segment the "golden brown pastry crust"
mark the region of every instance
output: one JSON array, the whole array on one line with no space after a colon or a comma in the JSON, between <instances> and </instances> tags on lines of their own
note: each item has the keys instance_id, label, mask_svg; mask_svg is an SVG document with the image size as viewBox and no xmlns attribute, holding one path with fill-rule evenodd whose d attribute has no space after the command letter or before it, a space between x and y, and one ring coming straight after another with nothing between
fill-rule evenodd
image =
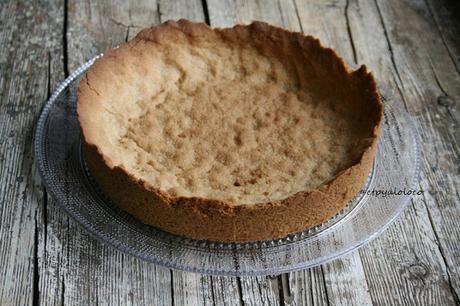
<instances>
[{"instance_id":1,"label":"golden brown pastry crust","mask_svg":"<svg viewBox=\"0 0 460 306\"><path fill-rule=\"evenodd\" d=\"M333 71L337 80L343 81L344 94L355 95L366 102L359 105L352 105L348 107L361 107L359 111L364 121L361 128L368 129L368 141L365 146L360 148L359 157L353 161L353 165L344 170L334 178L316 189L299 192L285 199L263 203L248 205L236 205L228 202L196 197L187 198L171 195L131 175L121 166L115 166L109 158L103 154L92 136L94 123L90 119L90 112L94 111L92 100L97 94L86 74L81 81L78 94L77 110L84 141L84 151L86 160L91 172L105 194L122 208L145 223L175 234L216 241L249 241L279 238L305 229L325 221L337 213L353 198L363 185L371 167L376 148L383 111L374 79L364 65L357 71L351 72L333 50L322 47L317 39L277 28L261 22L255 22L248 26L239 25L228 29L211 29L204 24L181 20L177 22L167 22L159 26L142 31L128 45L133 45L142 40L156 41L166 39L175 40L178 30L197 39L214 32L235 43L243 45L249 40L253 41L262 52L270 52L274 44L285 44L300 53L305 53L313 59L317 65L328 67L327 72ZM91 69L94 75L105 66L97 62ZM105 57L110 57L119 52L128 52L126 47L120 51L114 50L108 51ZM337 84L339 91L342 84Z\"/></svg>"}]
</instances>

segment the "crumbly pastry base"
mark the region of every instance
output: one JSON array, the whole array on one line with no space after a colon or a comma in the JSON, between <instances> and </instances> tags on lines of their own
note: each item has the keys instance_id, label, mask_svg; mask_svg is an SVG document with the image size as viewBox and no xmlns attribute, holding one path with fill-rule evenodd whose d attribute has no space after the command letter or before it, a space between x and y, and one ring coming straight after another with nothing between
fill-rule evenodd
<instances>
[{"instance_id":1,"label":"crumbly pastry base","mask_svg":"<svg viewBox=\"0 0 460 306\"><path fill-rule=\"evenodd\" d=\"M175 234L188 236L197 239L205 239L215 241L249 241L275 239L300 231L323 222L337 213L355 196L367 178L375 152L383 110L372 75L367 72L365 66L351 73L333 51L322 47L316 39L270 26L264 23L256 22L249 26L240 26L224 30L229 39L240 39L246 33L255 33L270 40L286 43L296 41L300 48L305 48L325 65L330 65L340 78L346 79L354 95L358 91L363 100L367 103L365 110L360 113L364 119L358 126L358 130L366 130L368 135L353 153L349 163L339 173L316 188L308 188L283 198L264 202L238 205L232 201L202 197L184 196L165 191L134 175L123 164L116 165L106 156L92 136L92 130L88 118L88 107L96 92L86 75L80 84L77 109L84 140L84 153L89 169L104 193L122 208L143 222ZM162 39L173 29L195 34L201 31L211 31L204 25L181 20L177 23L171 22L143 31L138 35L139 39L157 40Z\"/></svg>"},{"instance_id":2,"label":"crumbly pastry base","mask_svg":"<svg viewBox=\"0 0 460 306\"><path fill-rule=\"evenodd\" d=\"M315 190L299 193L282 201L252 205L240 205L236 206L213 200L196 198L172 200L127 175L123 169L116 167L112 169L107 166L95 147L89 146L84 146L84 153L89 169L103 192L107 195L121 208L145 223L174 234L205 240L227 242L240 242L277 239L301 231L319 224L327 220L339 212L357 193L365 182L372 164L376 145L374 144L363 156L361 162L337 177L334 181Z\"/></svg>"}]
</instances>

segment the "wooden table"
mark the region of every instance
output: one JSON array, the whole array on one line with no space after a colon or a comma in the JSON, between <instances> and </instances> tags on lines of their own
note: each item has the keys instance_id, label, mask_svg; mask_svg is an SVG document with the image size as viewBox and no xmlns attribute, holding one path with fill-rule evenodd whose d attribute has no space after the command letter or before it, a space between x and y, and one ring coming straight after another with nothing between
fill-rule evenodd
<instances>
[{"instance_id":1,"label":"wooden table","mask_svg":"<svg viewBox=\"0 0 460 306\"><path fill-rule=\"evenodd\" d=\"M188 305L206 304L223 305L340 305L393 305L398 304L421 305L459 305L460 287L460 112L460 8L450 1L422 0L326 0L279 0L255 1L241 0L121 1L67 0L31 1L0 1L0 305L98 305ZM382 236L359 250L342 258L312 269L270 277L232 278L207 276L171 270L133 258L93 239L64 213L47 194L38 177L33 159L32 140L34 126L41 107L61 80L87 59L134 36L139 29L167 20L182 18L207 22L213 26L226 26L258 19L320 37L324 44L334 48L350 63L363 63L369 66L381 83L395 89L416 121L422 144L422 172L419 186L424 192L422 196L415 197L406 211Z\"/></svg>"}]
</instances>

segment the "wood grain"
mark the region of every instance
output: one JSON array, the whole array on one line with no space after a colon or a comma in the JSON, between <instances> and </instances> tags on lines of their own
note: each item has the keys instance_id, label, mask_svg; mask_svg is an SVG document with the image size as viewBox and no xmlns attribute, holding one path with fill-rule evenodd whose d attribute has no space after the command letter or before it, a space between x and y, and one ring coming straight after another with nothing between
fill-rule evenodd
<instances>
[{"instance_id":1,"label":"wood grain","mask_svg":"<svg viewBox=\"0 0 460 306\"><path fill-rule=\"evenodd\" d=\"M411 209L404 216L405 222L398 222L399 227L395 231L395 226L391 227L384 236L360 251L368 285L372 297L372 301L379 304L396 304L406 301L413 303L429 304L438 303L447 304L453 302L453 298L443 272L445 268L442 258L432 237L433 233L429 227L424 227L429 220L427 212L422 209L415 211ZM387 36L388 31L381 22L381 16L377 6L373 3L368 1L319 1L312 4L312 2L298 4L300 18L306 22L302 24L304 30L314 27L309 30L328 42L333 36L333 41L339 45L332 46L340 52L344 46L348 46L349 51L342 50L341 54L350 62L350 52L356 61L366 63L375 73L379 79L394 88L399 88L404 91L404 83L400 76L400 72L395 64L395 56L392 45ZM427 279L424 294L420 294L417 285L413 282L404 283L404 279L412 272L401 272L406 270L417 271ZM320 19L333 18L331 15L334 10L338 10L334 23L325 22ZM396 240L406 242L407 248L391 246ZM391 24L396 26L397 22L405 18L402 12L398 19L392 20ZM343 12L343 22L340 26L340 12ZM403 33L395 28L390 33ZM406 99L408 108L411 109L410 101ZM379 256L380 264L376 259L377 249ZM323 7L326 12L322 12L317 6ZM402 71L406 72L408 67L404 67ZM405 48L401 53L408 52ZM347 45L347 35L350 39ZM394 286L397 282L401 286ZM322 5L329 6L327 9ZM321 31L323 27L327 28Z\"/></svg>"},{"instance_id":2,"label":"wood grain","mask_svg":"<svg viewBox=\"0 0 460 306\"><path fill-rule=\"evenodd\" d=\"M282 22L279 14L277 1L271 1L267 2L261 1L207 1L207 11L209 15L209 21L211 26L218 27L232 26L236 23L247 23L255 19L264 20L270 20L275 24L281 25ZM245 305L280 305L280 284L277 277L272 278L268 277L245 277L237 280L237 285L241 295L241 303ZM276 10L273 9L275 6Z\"/></svg>"},{"instance_id":3,"label":"wood grain","mask_svg":"<svg viewBox=\"0 0 460 306\"><path fill-rule=\"evenodd\" d=\"M445 45L449 55L455 65L456 70L460 73L460 23L459 19L460 11L460 4L458 1L444 0L437 1L431 0L427 0L425 11L428 10L436 25L436 30L433 31L441 36L443 45Z\"/></svg>"},{"instance_id":4,"label":"wood grain","mask_svg":"<svg viewBox=\"0 0 460 306\"><path fill-rule=\"evenodd\" d=\"M350 34L348 26L348 18L347 13L348 5L346 1L299 1L294 2L295 12L288 15L290 20L298 20L301 29L305 34L317 36L324 45L335 49L346 62L350 65L355 65L356 57L354 43ZM325 265L321 270L326 292L327 302L334 305L340 303L352 305L368 305L372 303L367 287L366 279L359 254L355 252L343 258L334 261ZM298 275L301 279L309 277L307 273ZM333 24L329 20L334 20ZM295 296L295 292L291 293ZM282 10L286 12L289 10Z\"/></svg>"},{"instance_id":5,"label":"wood grain","mask_svg":"<svg viewBox=\"0 0 460 306\"><path fill-rule=\"evenodd\" d=\"M73 221L66 218L64 213L51 200L46 213L47 228L44 240L46 247L46 258L41 274L43 283L41 297L42 304L85 305L101 304L106 305L170 305L172 301L171 278L169 270L142 261L121 253L93 239ZM157 16L155 3L148 2L133 4L122 2L118 3L108 2L68 2L65 23L63 29L66 54L65 60L67 68L63 71L72 71L84 61L108 48L124 42L131 28L148 26L158 22L158 18L151 20L150 16ZM131 23L130 18L135 17L136 23Z\"/></svg>"},{"instance_id":6,"label":"wood grain","mask_svg":"<svg viewBox=\"0 0 460 306\"><path fill-rule=\"evenodd\" d=\"M347 59L353 60L353 53L344 46L350 46L348 33L340 31L340 19L346 28L345 19L343 13L345 8L338 6L326 9L329 2L319 1L311 7L313 1L297 3L284 1L259 2L254 1L220 2L208 1L210 21L212 25L225 26L239 22L248 23L253 20L261 20L296 31L302 30L309 34L331 35L329 29L323 28L327 20L335 19L334 28L334 36L326 36L326 44L334 41L339 52L343 51ZM323 298L320 302L325 304L330 302L335 303L341 301L343 296L349 297L350 304L369 304L370 300L366 288L365 278L358 253L354 253L349 260L343 263L341 259L327 266L326 275L339 275L343 277L338 279L334 277L329 278L324 287L323 270L312 270L321 274L313 277L323 279L323 283L315 283L316 287L310 288L310 292L327 292L316 296L316 300ZM305 301L305 292L295 290L291 291L284 288L296 288L295 284L302 283L306 279L312 279L307 270L305 273L297 273L288 278L284 277L279 278L279 286L284 289L282 296L284 301L288 300L298 303ZM248 291L253 293L248 296L258 296L254 286L247 286ZM363 294L353 294L358 285L364 288L358 291ZM324 15L324 20L318 20L313 17ZM310 20L304 24L300 20ZM305 9L299 12L299 6ZM301 280L295 280L296 275ZM350 262L357 263L350 266ZM313 25L316 29L312 30Z\"/></svg>"},{"instance_id":7,"label":"wood grain","mask_svg":"<svg viewBox=\"0 0 460 306\"><path fill-rule=\"evenodd\" d=\"M43 224L38 222L41 208L44 202L43 188L33 163L32 141L35 122L43 102L46 98L49 90L49 79L50 67L55 65L61 59L55 53L59 47L60 29L59 24L63 14L59 9L59 1L50 1L41 5L33 1L14 2L3 0L0 4L0 42L1 46L0 57L0 203L0 284L0 305L29 305L37 300L39 272L38 254L40 250L36 240Z\"/></svg>"},{"instance_id":8,"label":"wood grain","mask_svg":"<svg viewBox=\"0 0 460 306\"><path fill-rule=\"evenodd\" d=\"M290 273L281 279L283 280L284 298L285 304L290 305L330 305L322 266Z\"/></svg>"},{"instance_id":9,"label":"wood grain","mask_svg":"<svg viewBox=\"0 0 460 306\"><path fill-rule=\"evenodd\" d=\"M460 94L460 24L456 17L460 9L453 1L413 0L366 1L362 0L263 0L99 1L50 0L41 2L25 1L1 1L0 6L0 189L0 305L283 305L391 305L395 304L420 305L460 305L460 226L460 146L459 112ZM230 26L236 23L247 23L255 19L318 36L325 45L334 47L349 64L363 63L370 67L380 82L389 86L402 98L408 111L416 118L416 127L422 139L422 173L419 187L424 191L423 196L416 197L400 219L378 239L356 252L317 268L269 277L214 277L170 270L133 258L95 240L64 214L46 194L33 165L32 148L33 127L42 104L62 79L89 58L132 37L142 28L167 20L182 18L209 22L212 26Z\"/></svg>"},{"instance_id":10,"label":"wood grain","mask_svg":"<svg viewBox=\"0 0 460 306\"><path fill-rule=\"evenodd\" d=\"M381 80L395 88L399 87L407 108L413 115L417 115L417 127L422 136L423 163L421 187L427 196L435 188L440 194L454 192L455 190L441 190L433 185L423 184L425 175L434 173L425 166L430 163L431 156L435 151L431 144L435 138L438 142L449 135L445 132L441 132L443 124L450 125L445 121L429 132L430 137L423 137L431 125L429 117L439 112L439 108L434 104L440 91L431 71L429 63L455 73L452 63L448 65L444 63L448 57L442 43L429 46L437 38L430 25L433 21L422 9L424 4L419 1L417 3L350 1L350 23L357 52L358 61L366 62ZM446 263L436 241L436 232L432 227L432 214L425 207L423 198L415 198L410 208L396 224L388 230L387 234L360 251L363 260L370 291L375 302L387 304L405 301L411 304L452 304L456 299L445 273ZM410 23L404 23L402 31L400 19L409 18ZM452 180L456 176L452 175L444 176L444 180ZM453 230L451 236L452 242L459 239L453 236L457 230ZM376 257L381 260L382 264L377 264ZM418 33L425 33L422 39ZM371 16L379 16L378 20Z\"/></svg>"},{"instance_id":11,"label":"wood grain","mask_svg":"<svg viewBox=\"0 0 460 306\"><path fill-rule=\"evenodd\" d=\"M388 39L393 46L396 66L400 73L405 89L405 98L410 106L414 105L419 119L417 127L422 139L423 148L422 171L420 186L425 192L421 200L427 210L427 215L433 229L434 240L438 241L437 248L447 270L447 275L443 272L443 276L452 294L452 298L459 304L460 269L460 251L459 247L460 235L459 223L460 217L460 170L459 166L460 156L459 117L460 87L460 74L455 64L456 60L452 56L443 39L444 35L439 35L436 28L443 33L443 28L434 20L426 1L411 1L402 4L394 1L378 3L381 14L388 30ZM403 17L414 20L406 26L407 35L395 30L394 22ZM402 70L398 67L407 67L407 70ZM417 37L417 33L424 33Z\"/></svg>"}]
</instances>

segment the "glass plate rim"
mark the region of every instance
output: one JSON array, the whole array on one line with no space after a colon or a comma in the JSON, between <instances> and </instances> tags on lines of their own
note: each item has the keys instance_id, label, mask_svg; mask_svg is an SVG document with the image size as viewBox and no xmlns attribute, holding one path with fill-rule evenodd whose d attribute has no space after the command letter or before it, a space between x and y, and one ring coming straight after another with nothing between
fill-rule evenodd
<instances>
[{"instance_id":1,"label":"glass plate rim","mask_svg":"<svg viewBox=\"0 0 460 306\"><path fill-rule=\"evenodd\" d=\"M57 204L74 220L88 232L91 236L105 244L126 253L146 261L151 262L170 268L192 272L213 275L244 276L253 276L285 273L302 269L313 267L330 261L345 255L357 249L373 240L384 232L401 214L407 207L411 197L405 197L402 202L394 212L392 218L376 230L365 239L359 241L338 252L333 253L329 256L325 256L308 264L302 262L296 263L281 267L275 267L262 270L256 270L232 271L225 269L220 270L216 269L211 271L203 268L198 268L185 265L178 263L173 263L166 261L161 258L154 258L144 255L140 252L132 249L128 246L97 230L92 224L84 222L84 218L59 201L59 197L51 187L48 181L44 161L41 157L41 147L43 135L39 134L46 124L49 113L54 102L64 89L99 58L104 54L100 54L86 62L69 75L65 80L60 83L43 107L40 113L39 118L35 126L34 139L34 158L42 181L48 193L55 199ZM410 184L413 190L420 178L420 164L421 160L420 151L420 140L414 123L414 119L410 116L399 102L397 105L399 111L404 113L407 126L410 130L414 146L415 167L414 172L415 174Z\"/></svg>"}]
</instances>

